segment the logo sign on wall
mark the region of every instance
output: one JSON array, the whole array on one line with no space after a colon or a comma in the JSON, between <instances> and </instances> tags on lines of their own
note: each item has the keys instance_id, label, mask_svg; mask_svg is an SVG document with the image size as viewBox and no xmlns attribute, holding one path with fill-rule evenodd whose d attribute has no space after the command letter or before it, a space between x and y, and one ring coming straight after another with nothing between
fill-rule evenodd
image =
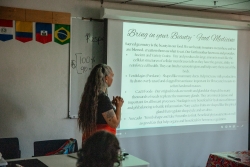
<instances>
[{"instance_id":1,"label":"logo sign on wall","mask_svg":"<svg viewBox=\"0 0 250 167\"><path fill-rule=\"evenodd\" d=\"M70 42L70 25L55 24L54 40L54 42L58 43L62 45Z\"/></svg>"},{"instance_id":2,"label":"logo sign on wall","mask_svg":"<svg viewBox=\"0 0 250 167\"><path fill-rule=\"evenodd\" d=\"M16 21L16 40L18 40L25 43L26 42L32 41L33 37L33 22L28 22Z\"/></svg>"},{"instance_id":3,"label":"logo sign on wall","mask_svg":"<svg viewBox=\"0 0 250 167\"><path fill-rule=\"evenodd\" d=\"M36 41L37 41L44 44L52 41L52 24L48 23L36 23Z\"/></svg>"},{"instance_id":4,"label":"logo sign on wall","mask_svg":"<svg viewBox=\"0 0 250 167\"><path fill-rule=\"evenodd\" d=\"M6 20L0 19L0 40L3 41L7 41L13 39L13 21L11 20Z\"/></svg>"}]
</instances>

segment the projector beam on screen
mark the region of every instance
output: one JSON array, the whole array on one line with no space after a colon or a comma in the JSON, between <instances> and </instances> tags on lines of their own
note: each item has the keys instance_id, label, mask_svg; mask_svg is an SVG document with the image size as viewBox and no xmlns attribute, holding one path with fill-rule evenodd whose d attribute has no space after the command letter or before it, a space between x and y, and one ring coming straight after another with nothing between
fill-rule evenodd
<instances>
[{"instance_id":1,"label":"projector beam on screen","mask_svg":"<svg viewBox=\"0 0 250 167\"><path fill-rule=\"evenodd\" d=\"M122 95L125 101L122 108L121 123L117 130L117 136L124 150L149 162L150 166L161 167L198 167L205 166L210 153L217 152L236 151L248 149L249 91L249 71L250 35L248 31L242 31L217 29L174 26L144 23L138 23L119 20L108 20L107 27L107 62L112 68L115 74L113 84L108 90L110 98L117 95Z\"/></svg>"},{"instance_id":2,"label":"projector beam on screen","mask_svg":"<svg viewBox=\"0 0 250 167\"><path fill-rule=\"evenodd\" d=\"M205 29L147 24L129 23L123 23L122 60L122 82L121 93L126 102L123 106L124 110L123 115L123 119L120 125L120 129L129 129L158 127L179 126L209 124L236 123L236 105L237 61L237 31L231 30Z\"/></svg>"}]
</instances>

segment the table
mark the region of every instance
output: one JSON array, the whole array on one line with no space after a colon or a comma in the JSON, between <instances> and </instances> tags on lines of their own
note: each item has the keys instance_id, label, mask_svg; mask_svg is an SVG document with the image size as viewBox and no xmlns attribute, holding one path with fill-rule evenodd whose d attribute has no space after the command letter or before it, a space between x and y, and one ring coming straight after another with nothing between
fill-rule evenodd
<instances>
[{"instance_id":1,"label":"table","mask_svg":"<svg viewBox=\"0 0 250 167\"><path fill-rule=\"evenodd\" d=\"M250 167L250 151L237 151L233 152L228 152L214 153L210 154L207 162L206 167Z\"/></svg>"},{"instance_id":2,"label":"table","mask_svg":"<svg viewBox=\"0 0 250 167\"><path fill-rule=\"evenodd\" d=\"M77 159L75 158L69 157L68 155L62 154L63 155L58 155L44 156L28 158L26 159L37 159L44 163L45 164L50 167L76 167L76 163ZM126 156L125 160L122 161L121 167L149 167L149 163L132 155L127 155L129 156ZM15 159L7 160L7 162L9 162L19 160L26 160L23 158L19 159Z\"/></svg>"}]
</instances>

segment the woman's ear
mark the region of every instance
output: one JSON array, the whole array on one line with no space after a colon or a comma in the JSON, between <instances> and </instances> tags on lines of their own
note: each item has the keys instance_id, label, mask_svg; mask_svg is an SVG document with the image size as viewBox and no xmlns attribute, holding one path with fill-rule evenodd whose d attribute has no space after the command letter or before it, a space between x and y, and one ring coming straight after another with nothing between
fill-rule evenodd
<instances>
[{"instance_id":1,"label":"woman's ear","mask_svg":"<svg viewBox=\"0 0 250 167\"><path fill-rule=\"evenodd\" d=\"M108 78L108 76L105 76L105 81L107 84Z\"/></svg>"}]
</instances>

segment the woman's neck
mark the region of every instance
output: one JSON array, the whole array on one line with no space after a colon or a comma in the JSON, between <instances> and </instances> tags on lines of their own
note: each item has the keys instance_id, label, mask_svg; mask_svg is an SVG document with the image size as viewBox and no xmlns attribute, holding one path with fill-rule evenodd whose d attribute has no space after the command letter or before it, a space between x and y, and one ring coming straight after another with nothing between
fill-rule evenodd
<instances>
[{"instance_id":1,"label":"woman's neck","mask_svg":"<svg viewBox=\"0 0 250 167\"><path fill-rule=\"evenodd\" d=\"M99 91L99 93L102 93L107 94L107 88L104 89Z\"/></svg>"}]
</instances>

